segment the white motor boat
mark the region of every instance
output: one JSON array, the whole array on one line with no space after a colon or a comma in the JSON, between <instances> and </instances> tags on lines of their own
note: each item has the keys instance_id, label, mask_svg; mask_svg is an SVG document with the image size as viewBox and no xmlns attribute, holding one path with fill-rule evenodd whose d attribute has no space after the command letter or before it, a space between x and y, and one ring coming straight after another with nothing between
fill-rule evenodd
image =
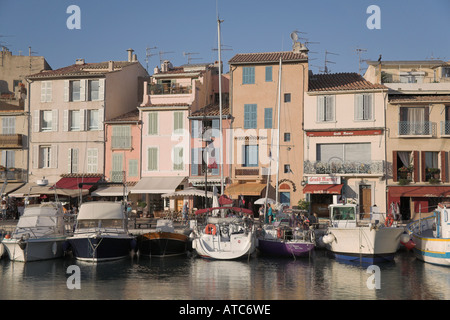
<instances>
[{"instance_id":1,"label":"white motor boat","mask_svg":"<svg viewBox=\"0 0 450 320\"><path fill-rule=\"evenodd\" d=\"M416 257L421 260L428 263L445 266L450 266L450 219L449 215L450 209L450 203L440 203L437 207L432 216L411 222L406 228L412 239L403 239L402 242L406 245L412 243L411 248L414 248L414 252Z\"/></svg>"},{"instance_id":2,"label":"white motor boat","mask_svg":"<svg viewBox=\"0 0 450 320\"><path fill-rule=\"evenodd\" d=\"M64 255L63 244L66 241L68 234L65 229L64 214L62 206L60 202L48 202L35 205L30 205L26 207L23 214L18 221L15 231L10 235L6 235L2 242L8 255L11 260L25 262L50 259L61 257Z\"/></svg>"},{"instance_id":3,"label":"white motor boat","mask_svg":"<svg viewBox=\"0 0 450 320\"><path fill-rule=\"evenodd\" d=\"M251 210L232 207L217 207L199 210L195 214L207 213L225 210L224 217L207 217L206 226L203 226L194 228L194 238L192 241L192 247L200 257L219 260L231 260L248 257L256 251L256 237L252 219L248 216L253 213Z\"/></svg>"},{"instance_id":4,"label":"white motor boat","mask_svg":"<svg viewBox=\"0 0 450 320\"><path fill-rule=\"evenodd\" d=\"M392 261L400 245L400 238L405 229L397 226L390 216L385 219L384 223L376 220L366 220L360 219L356 204L335 204L329 206L330 216L330 225L326 233L321 240L325 243L326 247L338 260L352 262L356 262L372 264L383 262Z\"/></svg>"}]
</instances>

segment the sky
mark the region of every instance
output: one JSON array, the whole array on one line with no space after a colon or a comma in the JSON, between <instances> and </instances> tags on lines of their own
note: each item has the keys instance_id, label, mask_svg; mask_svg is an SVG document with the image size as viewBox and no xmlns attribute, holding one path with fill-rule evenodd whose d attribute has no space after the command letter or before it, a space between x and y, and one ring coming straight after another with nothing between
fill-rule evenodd
<instances>
[{"instance_id":1,"label":"sky","mask_svg":"<svg viewBox=\"0 0 450 320\"><path fill-rule=\"evenodd\" d=\"M325 61L329 72L359 72L361 58L362 72L368 65L362 60L377 60L381 54L383 60L420 60L433 59L450 60L450 0L307 0L173 0L169 1L139 0L20 0L0 0L0 46L5 46L16 55L28 55L30 46L34 56L43 56L54 70L59 68L74 64L76 59L83 58L86 62L119 61L127 59L127 49L132 48L143 66L152 73L155 66L160 65L160 59L171 61L174 66L186 65L190 56L190 63L208 63L218 60L218 44L217 19L223 20L221 27L222 59L224 63L224 72L228 72L228 60L238 53L286 51L292 50L291 33L296 30L301 42L307 42L310 69L315 73L323 72ZM72 4L79 7L79 16L67 10ZM72 23L79 21L79 29L68 29L67 20ZM380 14L367 9L373 5L377 6ZM325 59L325 51L329 52Z\"/></svg>"}]
</instances>

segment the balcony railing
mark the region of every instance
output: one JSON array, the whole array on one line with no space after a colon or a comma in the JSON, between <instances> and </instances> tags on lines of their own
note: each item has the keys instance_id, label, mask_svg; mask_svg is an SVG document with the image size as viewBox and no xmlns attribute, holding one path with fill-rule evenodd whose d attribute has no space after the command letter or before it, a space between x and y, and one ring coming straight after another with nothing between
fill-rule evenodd
<instances>
[{"instance_id":1,"label":"balcony railing","mask_svg":"<svg viewBox=\"0 0 450 320\"><path fill-rule=\"evenodd\" d=\"M182 86L178 84L172 85L172 86L168 84L149 84L148 89L149 94L152 95L173 94L191 94L192 92L192 86Z\"/></svg>"},{"instance_id":2,"label":"balcony railing","mask_svg":"<svg viewBox=\"0 0 450 320\"><path fill-rule=\"evenodd\" d=\"M22 134L0 134L0 148L22 148L23 145L22 140Z\"/></svg>"},{"instance_id":3,"label":"balcony railing","mask_svg":"<svg viewBox=\"0 0 450 320\"><path fill-rule=\"evenodd\" d=\"M13 181L22 182L26 181L26 170L17 168L6 168L2 167L0 167L0 181L4 181L5 179L9 181Z\"/></svg>"},{"instance_id":4,"label":"balcony railing","mask_svg":"<svg viewBox=\"0 0 450 320\"><path fill-rule=\"evenodd\" d=\"M377 175L385 173L385 165L383 160L377 160L368 162L344 161L339 161L327 162L317 161L313 162L309 161L304 161L304 173L307 174L375 174Z\"/></svg>"},{"instance_id":5,"label":"balcony railing","mask_svg":"<svg viewBox=\"0 0 450 320\"><path fill-rule=\"evenodd\" d=\"M399 135L425 136L428 136L433 134L433 123L429 121L412 122L408 121L399 121L398 124L398 131Z\"/></svg>"},{"instance_id":6,"label":"balcony railing","mask_svg":"<svg viewBox=\"0 0 450 320\"><path fill-rule=\"evenodd\" d=\"M450 136L450 121L441 121L440 124L440 134L443 135Z\"/></svg>"},{"instance_id":7,"label":"balcony railing","mask_svg":"<svg viewBox=\"0 0 450 320\"><path fill-rule=\"evenodd\" d=\"M238 176L259 176L260 172L260 170L258 167L248 168L240 167L242 168L235 168L235 175Z\"/></svg>"},{"instance_id":8,"label":"balcony railing","mask_svg":"<svg viewBox=\"0 0 450 320\"><path fill-rule=\"evenodd\" d=\"M125 176L125 171L111 171L110 174L110 178L112 182L124 182L126 181Z\"/></svg>"}]
</instances>

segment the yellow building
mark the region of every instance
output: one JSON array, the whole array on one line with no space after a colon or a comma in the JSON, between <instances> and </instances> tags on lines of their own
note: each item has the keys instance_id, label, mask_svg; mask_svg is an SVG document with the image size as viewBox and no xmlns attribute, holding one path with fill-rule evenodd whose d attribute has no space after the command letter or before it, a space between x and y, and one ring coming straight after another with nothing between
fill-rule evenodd
<instances>
[{"instance_id":1,"label":"yellow building","mask_svg":"<svg viewBox=\"0 0 450 320\"><path fill-rule=\"evenodd\" d=\"M229 141L232 141L226 157L232 164L231 180L232 184L227 186L225 193L235 199L242 196L247 205L261 197L265 197L267 191L269 197L291 207L296 205L303 196L301 183L303 174L303 97L307 87L308 63L307 49L297 41L294 45L293 51L287 52L249 53L235 55L229 62L230 68L230 96L231 106L230 111L234 119ZM281 76L279 74L281 62Z\"/></svg>"}]
</instances>

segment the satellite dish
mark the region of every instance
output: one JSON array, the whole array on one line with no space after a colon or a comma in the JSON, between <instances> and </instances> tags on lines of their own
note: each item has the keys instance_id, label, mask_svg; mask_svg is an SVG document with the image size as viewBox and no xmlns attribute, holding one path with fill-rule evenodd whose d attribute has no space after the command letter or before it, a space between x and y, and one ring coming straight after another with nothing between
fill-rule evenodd
<instances>
[{"instance_id":1,"label":"satellite dish","mask_svg":"<svg viewBox=\"0 0 450 320\"><path fill-rule=\"evenodd\" d=\"M292 32L290 35L291 39L295 42L298 40L298 36L296 32Z\"/></svg>"}]
</instances>

